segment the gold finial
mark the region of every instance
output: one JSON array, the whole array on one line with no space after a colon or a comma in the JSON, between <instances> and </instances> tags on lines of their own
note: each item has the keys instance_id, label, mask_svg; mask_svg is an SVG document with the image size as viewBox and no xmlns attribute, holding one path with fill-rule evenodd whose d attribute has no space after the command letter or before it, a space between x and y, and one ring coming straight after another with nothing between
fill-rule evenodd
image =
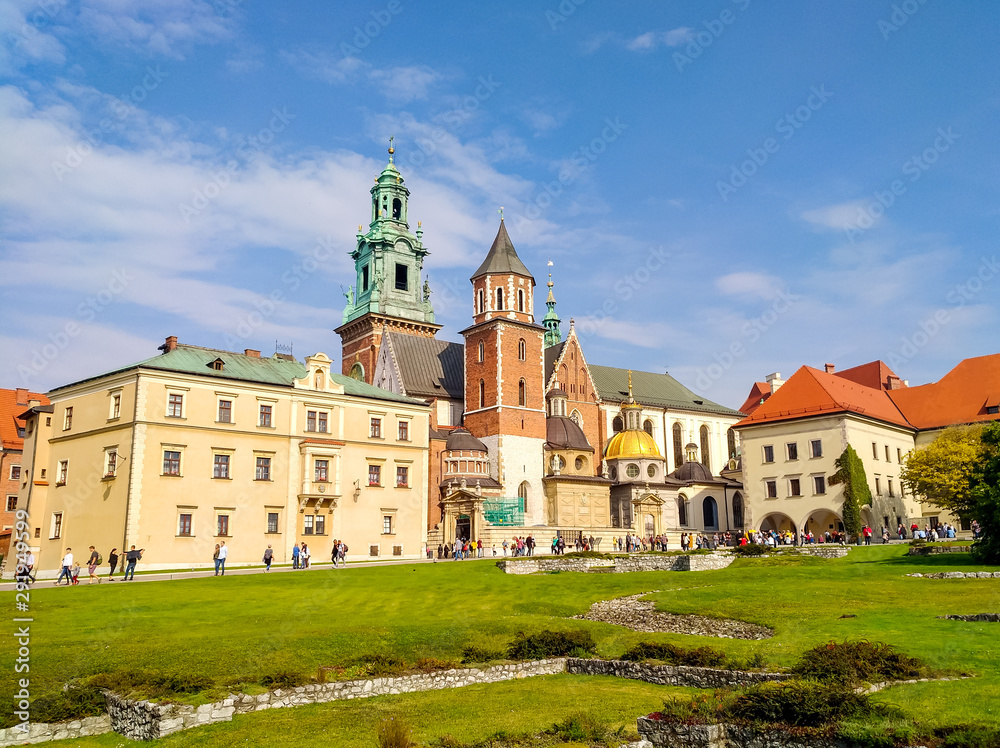
<instances>
[{"instance_id":1,"label":"gold finial","mask_svg":"<svg viewBox=\"0 0 1000 748\"><path fill-rule=\"evenodd\" d=\"M390 163L393 161L394 147L393 148L394 135L390 135L388 152L390 156Z\"/></svg>"},{"instance_id":2,"label":"gold finial","mask_svg":"<svg viewBox=\"0 0 1000 748\"><path fill-rule=\"evenodd\" d=\"M504 216L503 214L504 210L503 206L500 206L498 213L500 214L501 220L502 221L504 220Z\"/></svg>"},{"instance_id":3,"label":"gold finial","mask_svg":"<svg viewBox=\"0 0 1000 748\"><path fill-rule=\"evenodd\" d=\"M633 399L632 372L631 370L628 370L628 392L630 401Z\"/></svg>"},{"instance_id":4,"label":"gold finial","mask_svg":"<svg viewBox=\"0 0 1000 748\"><path fill-rule=\"evenodd\" d=\"M359 224L358 227L358 232L361 233L363 229L361 224Z\"/></svg>"},{"instance_id":5,"label":"gold finial","mask_svg":"<svg viewBox=\"0 0 1000 748\"><path fill-rule=\"evenodd\" d=\"M550 289L553 287L551 268L548 273L548 280L547 284ZM553 263L550 258L547 264L549 268L553 267Z\"/></svg>"},{"instance_id":6,"label":"gold finial","mask_svg":"<svg viewBox=\"0 0 1000 748\"><path fill-rule=\"evenodd\" d=\"M418 221L418 227L419 229L422 225L422 221Z\"/></svg>"}]
</instances>

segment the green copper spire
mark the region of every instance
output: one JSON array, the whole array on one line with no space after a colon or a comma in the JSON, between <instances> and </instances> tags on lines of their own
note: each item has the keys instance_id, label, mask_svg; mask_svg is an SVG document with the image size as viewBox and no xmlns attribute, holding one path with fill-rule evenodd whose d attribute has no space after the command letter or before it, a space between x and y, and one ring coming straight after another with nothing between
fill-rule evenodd
<instances>
[{"instance_id":1,"label":"green copper spire","mask_svg":"<svg viewBox=\"0 0 1000 748\"><path fill-rule=\"evenodd\" d=\"M553 283L550 269L547 283L548 289L548 294L546 302L547 311L543 319L543 325L545 329L543 343L545 349L561 342L560 320L555 309L556 304L553 293ZM553 264L550 259L547 265L551 268Z\"/></svg>"},{"instance_id":2,"label":"green copper spire","mask_svg":"<svg viewBox=\"0 0 1000 748\"><path fill-rule=\"evenodd\" d=\"M427 293L421 288L420 280L424 259L428 252L421 241L423 232L419 223L415 233L410 231L407 217L409 192L394 162L393 137L388 148L389 162L375 179L375 185L371 188L372 202L371 220L367 232L359 225L356 249L351 253L356 269L356 285L345 293L348 302L343 313L344 325L371 312L417 322L434 324L434 312Z\"/></svg>"}]
</instances>

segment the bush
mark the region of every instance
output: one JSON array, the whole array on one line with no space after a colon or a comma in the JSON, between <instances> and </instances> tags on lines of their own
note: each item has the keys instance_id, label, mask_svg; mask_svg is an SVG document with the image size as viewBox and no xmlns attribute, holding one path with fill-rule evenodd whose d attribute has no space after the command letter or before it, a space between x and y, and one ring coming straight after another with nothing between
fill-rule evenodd
<instances>
[{"instance_id":1,"label":"bush","mask_svg":"<svg viewBox=\"0 0 1000 748\"><path fill-rule=\"evenodd\" d=\"M290 671L279 671L279 672L262 676L259 682L263 686L270 689L292 688L303 685L309 682L309 677L301 673Z\"/></svg>"},{"instance_id":2,"label":"bush","mask_svg":"<svg viewBox=\"0 0 1000 748\"><path fill-rule=\"evenodd\" d=\"M484 663L502 660L506 659L506 654L501 650L492 649L475 645L470 645L463 648L461 662L465 664L474 663Z\"/></svg>"},{"instance_id":3,"label":"bush","mask_svg":"<svg viewBox=\"0 0 1000 748\"><path fill-rule=\"evenodd\" d=\"M531 635L526 635L522 632L518 633L515 639L508 647L508 655L510 659L519 660L529 660L563 656L568 656L575 653L593 654L596 650L596 645L589 631L573 631L565 632L545 630Z\"/></svg>"},{"instance_id":4,"label":"bush","mask_svg":"<svg viewBox=\"0 0 1000 748\"><path fill-rule=\"evenodd\" d=\"M165 674L154 671L138 670L123 670L110 673L99 673L87 679L87 686L107 689L124 696L138 692L148 699L167 698L175 695L200 693L215 686L213 680L206 676L191 674Z\"/></svg>"},{"instance_id":5,"label":"bush","mask_svg":"<svg viewBox=\"0 0 1000 748\"><path fill-rule=\"evenodd\" d=\"M458 663L448 660L441 660L434 658L423 658L418 660L414 667L417 670L426 673L452 669L456 667Z\"/></svg>"},{"instance_id":6,"label":"bush","mask_svg":"<svg viewBox=\"0 0 1000 748\"><path fill-rule=\"evenodd\" d=\"M927 666L919 660L902 654L889 645L883 643L863 641L838 643L834 642L818 646L804 653L801 659L790 671L806 679L850 685L909 679L928 675Z\"/></svg>"},{"instance_id":7,"label":"bush","mask_svg":"<svg viewBox=\"0 0 1000 748\"><path fill-rule=\"evenodd\" d=\"M103 715L106 711L106 703L103 693L97 688L90 686L70 687L65 690L41 696L33 700L31 704L31 722L59 722L82 719L86 717Z\"/></svg>"},{"instance_id":8,"label":"bush","mask_svg":"<svg viewBox=\"0 0 1000 748\"><path fill-rule=\"evenodd\" d=\"M832 685L806 681L788 681L779 683L765 683L750 687L736 697L725 708L726 716L734 720L816 728L835 724L843 720L867 719L873 717L892 717L897 715L891 707L873 702L867 694L855 692L852 688L839 684Z\"/></svg>"},{"instance_id":9,"label":"bush","mask_svg":"<svg viewBox=\"0 0 1000 748\"><path fill-rule=\"evenodd\" d=\"M977 725L958 725L934 729L934 736L942 740L941 745L945 748L1000 748L1000 732L996 728Z\"/></svg>"},{"instance_id":10,"label":"bush","mask_svg":"<svg viewBox=\"0 0 1000 748\"><path fill-rule=\"evenodd\" d=\"M749 543L746 545L737 545L730 549L733 554L737 556L748 557L765 555L774 552L774 549L764 544Z\"/></svg>"},{"instance_id":11,"label":"bush","mask_svg":"<svg viewBox=\"0 0 1000 748\"><path fill-rule=\"evenodd\" d=\"M582 743L588 745L598 744L605 745L621 745L625 732L624 727L613 728L608 724L601 722L591 715L586 713L578 713L569 716L562 722L555 723L547 733L557 736L561 741L566 742Z\"/></svg>"},{"instance_id":12,"label":"bush","mask_svg":"<svg viewBox=\"0 0 1000 748\"><path fill-rule=\"evenodd\" d=\"M669 664L702 667L721 667L726 663L727 657L725 653L708 647L702 647L691 650L686 650L668 643L648 642L640 642L632 647L619 657L622 660L640 662L650 660L660 661Z\"/></svg>"},{"instance_id":13,"label":"bush","mask_svg":"<svg viewBox=\"0 0 1000 748\"><path fill-rule=\"evenodd\" d=\"M359 665L361 674L375 677L379 677L397 675L402 673L407 669L405 661L396 656L378 653L361 656L355 660L355 664Z\"/></svg>"},{"instance_id":14,"label":"bush","mask_svg":"<svg viewBox=\"0 0 1000 748\"><path fill-rule=\"evenodd\" d=\"M391 717L383 720L379 725L377 734L378 742L380 748L410 748L417 745L411 740L412 730L401 718Z\"/></svg>"}]
</instances>

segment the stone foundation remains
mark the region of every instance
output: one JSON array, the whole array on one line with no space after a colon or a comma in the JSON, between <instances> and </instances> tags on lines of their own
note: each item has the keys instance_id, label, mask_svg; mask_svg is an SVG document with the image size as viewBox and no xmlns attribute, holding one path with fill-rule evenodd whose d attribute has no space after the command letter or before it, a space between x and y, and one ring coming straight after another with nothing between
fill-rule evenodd
<instances>
[{"instance_id":1,"label":"stone foundation remains","mask_svg":"<svg viewBox=\"0 0 1000 748\"><path fill-rule=\"evenodd\" d=\"M732 555L720 553L710 554L688 554L678 555L640 554L607 558L598 558L574 556L522 557L497 561L497 567L509 574L526 574L556 571L622 573L641 571L693 571L716 570L727 568L733 561Z\"/></svg>"}]
</instances>

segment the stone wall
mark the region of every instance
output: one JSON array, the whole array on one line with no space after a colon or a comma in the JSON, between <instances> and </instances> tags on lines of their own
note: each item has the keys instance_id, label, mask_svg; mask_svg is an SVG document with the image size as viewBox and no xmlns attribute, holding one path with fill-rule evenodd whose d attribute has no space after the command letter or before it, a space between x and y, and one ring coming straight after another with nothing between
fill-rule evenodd
<instances>
[{"instance_id":1,"label":"stone wall","mask_svg":"<svg viewBox=\"0 0 1000 748\"><path fill-rule=\"evenodd\" d=\"M915 573L905 574L909 577L913 577L931 579L941 579L982 578L1000 578L1000 571L996 572L949 572L927 573Z\"/></svg>"},{"instance_id":2,"label":"stone wall","mask_svg":"<svg viewBox=\"0 0 1000 748\"><path fill-rule=\"evenodd\" d=\"M69 739L106 733L111 731L111 723L109 715L96 716L62 723L30 723L27 732L21 730L15 727L0 730L0 746L4 747L45 742L53 740Z\"/></svg>"},{"instance_id":3,"label":"stone wall","mask_svg":"<svg viewBox=\"0 0 1000 748\"><path fill-rule=\"evenodd\" d=\"M971 552L971 545L956 546L936 545L926 545L924 546L914 546L909 549L907 555L914 556L926 556L953 553L967 553Z\"/></svg>"},{"instance_id":4,"label":"stone wall","mask_svg":"<svg viewBox=\"0 0 1000 748\"><path fill-rule=\"evenodd\" d=\"M849 748L852 744L842 740L820 737L803 738L792 736L781 730L760 730L755 728L725 724L703 725L678 724L641 717L637 721L639 734L658 748Z\"/></svg>"},{"instance_id":5,"label":"stone wall","mask_svg":"<svg viewBox=\"0 0 1000 748\"><path fill-rule=\"evenodd\" d=\"M661 685L701 688L733 688L771 681L781 681L791 679L793 675L782 673L752 672L683 666L655 665L625 661L613 661L570 658L566 661L566 671L571 674L594 675L605 675L628 679L633 679Z\"/></svg>"},{"instance_id":6,"label":"stone wall","mask_svg":"<svg viewBox=\"0 0 1000 748\"><path fill-rule=\"evenodd\" d=\"M642 571L696 571L724 569L732 563L733 556L722 553L711 554L685 554L679 555L639 554L609 558L596 558L572 556L522 557L497 561L497 567L509 574L526 574L557 571L586 572L593 570L615 573L622 573Z\"/></svg>"},{"instance_id":7,"label":"stone wall","mask_svg":"<svg viewBox=\"0 0 1000 748\"><path fill-rule=\"evenodd\" d=\"M811 544L798 547L798 551L805 554L823 558L832 559L846 557L851 550L850 546L834 545L826 545L828 544L817 545Z\"/></svg>"},{"instance_id":8,"label":"stone wall","mask_svg":"<svg viewBox=\"0 0 1000 748\"><path fill-rule=\"evenodd\" d=\"M985 613L983 614L961 615L953 614L938 616L935 618L951 620L957 620L969 622L1000 622L1000 614L995 614Z\"/></svg>"}]
</instances>

